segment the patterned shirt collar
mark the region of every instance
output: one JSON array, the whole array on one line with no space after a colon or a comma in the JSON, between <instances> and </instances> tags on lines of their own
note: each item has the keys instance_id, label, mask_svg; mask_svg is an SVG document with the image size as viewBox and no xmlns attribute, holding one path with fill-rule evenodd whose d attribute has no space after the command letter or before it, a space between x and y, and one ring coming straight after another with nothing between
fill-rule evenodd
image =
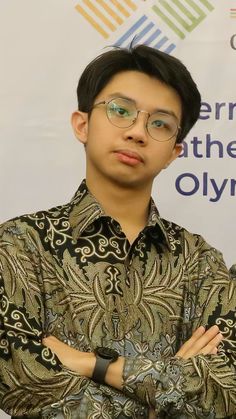
<instances>
[{"instance_id":1,"label":"patterned shirt collar","mask_svg":"<svg viewBox=\"0 0 236 419\"><path fill-rule=\"evenodd\" d=\"M102 217L107 217L103 209L99 203L95 198L89 191L86 184L86 180L83 180L75 194L72 199L70 203L71 209L69 217L69 221L73 231L72 235L74 240L78 238L86 228L90 226L94 221ZM155 203L151 197L150 204L150 208L148 220L146 228L153 228L158 230L162 232L163 238L171 251L171 241L170 232L167 232L166 228L160 216L157 208Z\"/></svg>"},{"instance_id":2,"label":"patterned shirt collar","mask_svg":"<svg viewBox=\"0 0 236 419\"><path fill-rule=\"evenodd\" d=\"M151 197L150 204L150 210L147 225L147 227L153 227L159 230L163 233L163 237L170 250L172 249L171 243L172 239L169 231L168 233L167 230L160 215L155 203L153 199Z\"/></svg>"}]
</instances>

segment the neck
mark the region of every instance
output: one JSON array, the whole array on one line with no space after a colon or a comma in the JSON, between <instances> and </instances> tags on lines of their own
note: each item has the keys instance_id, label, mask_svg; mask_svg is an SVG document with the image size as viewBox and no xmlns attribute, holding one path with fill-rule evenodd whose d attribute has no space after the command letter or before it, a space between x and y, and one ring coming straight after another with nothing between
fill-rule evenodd
<instances>
[{"instance_id":1,"label":"neck","mask_svg":"<svg viewBox=\"0 0 236 419\"><path fill-rule=\"evenodd\" d=\"M117 182L105 181L101 182L96 178L96 182L92 179L87 174L86 181L89 190L100 204L104 210L106 214L119 222L125 234L130 236L131 241L146 225L148 216L151 191L151 186L146 185L142 187L136 187L118 184Z\"/></svg>"}]
</instances>

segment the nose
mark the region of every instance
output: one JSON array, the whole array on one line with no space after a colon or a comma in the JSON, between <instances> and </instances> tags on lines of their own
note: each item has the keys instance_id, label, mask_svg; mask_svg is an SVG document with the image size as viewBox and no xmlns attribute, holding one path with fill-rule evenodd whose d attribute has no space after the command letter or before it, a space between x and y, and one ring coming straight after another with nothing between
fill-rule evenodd
<instances>
[{"instance_id":1,"label":"nose","mask_svg":"<svg viewBox=\"0 0 236 419\"><path fill-rule=\"evenodd\" d=\"M136 118L133 124L129 127L124 130L124 138L127 140L132 140L143 145L145 145L148 141L148 134L146 126L148 117L149 117L149 113L145 111L139 110Z\"/></svg>"}]
</instances>

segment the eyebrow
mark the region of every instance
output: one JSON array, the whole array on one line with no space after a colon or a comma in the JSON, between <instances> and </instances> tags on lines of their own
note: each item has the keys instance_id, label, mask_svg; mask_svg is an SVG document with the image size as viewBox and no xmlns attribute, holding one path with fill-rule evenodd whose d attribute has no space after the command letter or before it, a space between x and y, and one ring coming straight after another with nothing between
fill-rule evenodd
<instances>
[{"instance_id":1,"label":"eyebrow","mask_svg":"<svg viewBox=\"0 0 236 419\"><path fill-rule=\"evenodd\" d=\"M136 101L132 98L128 96L127 96L123 93L119 92L115 92L113 93L108 95L107 98L110 99L121 98L132 101L135 105L136 107L137 105ZM178 122L178 118L177 116L172 110L168 109L156 108L151 114L158 112L164 113L175 117L177 120Z\"/></svg>"}]
</instances>

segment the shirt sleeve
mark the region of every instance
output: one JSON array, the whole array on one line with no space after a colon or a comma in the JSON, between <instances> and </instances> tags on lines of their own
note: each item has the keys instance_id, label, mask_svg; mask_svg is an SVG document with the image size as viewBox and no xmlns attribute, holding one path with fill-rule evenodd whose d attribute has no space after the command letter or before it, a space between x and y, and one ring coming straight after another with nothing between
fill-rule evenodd
<instances>
[{"instance_id":1,"label":"shirt sleeve","mask_svg":"<svg viewBox=\"0 0 236 419\"><path fill-rule=\"evenodd\" d=\"M236 281L231 279L220 253L202 241L200 248L192 255L196 268L192 269L191 276L192 280L197 279L200 284L195 300L195 307L194 312L199 314L191 321L190 337L193 331L200 325L209 326L217 324L225 337L217 355L199 355L187 360L173 357L168 360L155 362L144 357L136 358L126 358L123 375L124 383L123 391L128 396L137 398L144 403L154 407L157 415L166 412L174 418L184 414L184 417L212 418L226 418L236 414L236 314Z\"/></svg>"},{"instance_id":2,"label":"shirt sleeve","mask_svg":"<svg viewBox=\"0 0 236 419\"><path fill-rule=\"evenodd\" d=\"M44 268L49 277L45 279L50 281L50 268L46 267L47 262L38 251L33 232L28 229L22 229L16 222L8 222L0 227L0 408L9 414L16 416L34 414L40 412L42 408L66 399L70 395L82 397L83 393L89 386L99 392L99 387L86 378L64 368L57 357L46 347L41 343L45 328L44 322L46 317L41 274Z\"/></svg>"}]
</instances>

